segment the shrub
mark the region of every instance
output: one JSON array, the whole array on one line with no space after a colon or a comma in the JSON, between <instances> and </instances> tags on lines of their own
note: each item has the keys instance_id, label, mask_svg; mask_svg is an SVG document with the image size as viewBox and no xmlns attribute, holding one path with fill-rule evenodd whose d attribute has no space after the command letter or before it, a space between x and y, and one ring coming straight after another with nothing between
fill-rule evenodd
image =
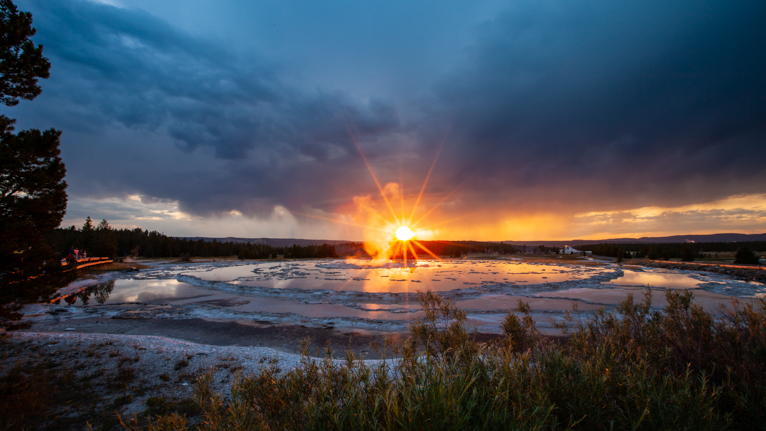
<instances>
[{"instance_id":1,"label":"shrub","mask_svg":"<svg viewBox=\"0 0 766 431\"><path fill-rule=\"evenodd\" d=\"M128 366L119 366L117 372L115 376L115 380L121 382L127 383L135 380L136 375L136 371L134 367Z\"/></svg>"},{"instance_id":2,"label":"shrub","mask_svg":"<svg viewBox=\"0 0 766 431\"><path fill-rule=\"evenodd\" d=\"M454 306L450 300L445 300L440 296L431 292L418 292L419 300L425 316L411 325L412 340L413 344L404 347L409 347L408 351L414 349L419 342L425 349L428 354L450 358L459 357L466 359L475 353L475 343L469 337L465 327L466 313Z\"/></svg>"},{"instance_id":3,"label":"shrub","mask_svg":"<svg viewBox=\"0 0 766 431\"><path fill-rule=\"evenodd\" d=\"M132 395L127 394L117 397L113 402L113 406L117 407L129 404L132 402Z\"/></svg>"},{"instance_id":4,"label":"shrub","mask_svg":"<svg viewBox=\"0 0 766 431\"><path fill-rule=\"evenodd\" d=\"M412 339L394 347L397 359L371 366L356 360L349 350L344 363L333 362L330 354L321 362L309 359L305 345L302 366L283 372L273 363L254 375L234 378L229 400L211 390L212 374L201 375L195 387L195 401L204 416L195 426L202 430L225 429L590 429L756 429L766 422L766 300L757 305L732 303L732 308L715 318L694 303L690 292L669 291L666 295L668 305L662 310L651 308L651 293L647 290L644 301L636 303L630 295L614 312L598 311L593 318L576 324L570 342L561 344L546 343L534 327L527 304L519 303L518 314L510 312L503 324L506 339L492 344L478 343L468 332L466 314L430 291L420 296L426 318L412 324ZM130 429L185 429L189 425L182 416L165 414L147 424L122 424Z\"/></svg>"},{"instance_id":5,"label":"shrub","mask_svg":"<svg viewBox=\"0 0 766 431\"><path fill-rule=\"evenodd\" d=\"M517 310L523 314L522 318L512 311L507 314L502 324L503 332L506 338L506 345L515 352L524 352L536 346L542 339L539 332L536 328L533 320L530 314L531 309L528 304L523 302L519 299L518 301Z\"/></svg>"},{"instance_id":6,"label":"shrub","mask_svg":"<svg viewBox=\"0 0 766 431\"><path fill-rule=\"evenodd\" d=\"M735 254L735 263L744 264L758 264L759 260L758 256L747 246L742 246Z\"/></svg>"}]
</instances>

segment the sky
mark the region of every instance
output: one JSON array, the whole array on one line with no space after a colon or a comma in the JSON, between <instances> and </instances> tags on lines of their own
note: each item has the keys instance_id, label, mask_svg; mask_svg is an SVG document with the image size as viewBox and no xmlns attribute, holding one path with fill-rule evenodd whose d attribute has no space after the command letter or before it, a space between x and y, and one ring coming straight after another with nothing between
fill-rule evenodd
<instances>
[{"instance_id":1,"label":"sky","mask_svg":"<svg viewBox=\"0 0 766 431\"><path fill-rule=\"evenodd\" d=\"M175 236L364 239L368 228L411 223L421 239L528 240L591 239L733 232L766 233L766 34L766 3L734 0L625 1L535 0L495 1L235 0L16 0L20 10L32 12L37 42L52 64L50 79L41 81L42 95L1 112L18 120L17 130L59 128L70 201L62 226L81 225L86 217L108 220L113 227L139 227Z\"/></svg>"}]
</instances>

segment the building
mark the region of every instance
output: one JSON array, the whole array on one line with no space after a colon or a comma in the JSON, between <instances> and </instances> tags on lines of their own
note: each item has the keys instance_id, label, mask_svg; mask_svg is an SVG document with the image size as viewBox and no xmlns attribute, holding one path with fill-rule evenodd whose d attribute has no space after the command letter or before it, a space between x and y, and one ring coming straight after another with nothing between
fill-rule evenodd
<instances>
[{"instance_id":1,"label":"building","mask_svg":"<svg viewBox=\"0 0 766 431\"><path fill-rule=\"evenodd\" d=\"M565 247L558 252L561 254L566 254L564 255L573 254L581 254L590 255L593 253L590 251L583 251L577 250L567 245L565 245Z\"/></svg>"}]
</instances>

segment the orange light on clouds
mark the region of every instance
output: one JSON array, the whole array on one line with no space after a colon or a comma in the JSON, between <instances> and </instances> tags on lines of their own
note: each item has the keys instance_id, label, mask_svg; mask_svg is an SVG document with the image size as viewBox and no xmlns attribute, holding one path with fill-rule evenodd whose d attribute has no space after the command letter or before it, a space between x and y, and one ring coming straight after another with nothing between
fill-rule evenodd
<instances>
[{"instance_id":1,"label":"orange light on clouds","mask_svg":"<svg viewBox=\"0 0 766 431\"><path fill-rule=\"evenodd\" d=\"M389 215L392 200L399 200L399 207L407 208L407 200L404 196L398 183L389 183L382 187L381 199L375 199L369 195L356 196L353 200L356 207L356 213L353 218L355 224L363 227L364 249L373 259L372 265L381 265L392 259L415 260L420 255L427 255L439 258L414 238L432 238L435 230L429 226L420 227L425 221L412 222L403 209L401 214L394 213ZM412 214L425 211L415 209Z\"/></svg>"},{"instance_id":2,"label":"orange light on clouds","mask_svg":"<svg viewBox=\"0 0 766 431\"><path fill-rule=\"evenodd\" d=\"M766 195L760 194L737 195L713 202L666 208L659 207L623 208L612 211L584 212L576 206L569 208L558 205L549 206L509 202L506 209L498 199L487 203L485 208L476 196L455 193L461 185L452 190L427 194L426 189L432 176L441 148L437 152L417 193L405 194L401 171L397 182L386 182L379 179L366 155L350 131L353 139L378 191L377 197L368 194L353 196L353 204L336 209L335 219L301 214L361 229L365 250L377 262L420 254L433 255L419 240L540 241L579 239L606 239L611 238L723 232L758 233L766 230Z\"/></svg>"},{"instance_id":3,"label":"orange light on clouds","mask_svg":"<svg viewBox=\"0 0 766 431\"><path fill-rule=\"evenodd\" d=\"M349 130L352 138L379 192L381 199L377 200L368 195L356 196L353 199L357 209L354 222L364 226L363 230L365 251L373 258L373 264L379 264L394 258L402 258L406 266L408 258L418 259L418 253L429 255L437 259L439 258L421 243L414 239L422 233L423 238L430 238L436 230L431 226L419 226L453 193L450 193L437 203L429 208L421 208L421 203L441 150L441 146L436 154L417 196L411 204L407 204L400 172L400 183L390 182L382 186L363 150L356 140L353 133ZM398 200L400 213L397 214L392 203ZM413 221L417 214L421 214L417 220Z\"/></svg>"},{"instance_id":4,"label":"orange light on clouds","mask_svg":"<svg viewBox=\"0 0 766 431\"><path fill-rule=\"evenodd\" d=\"M685 234L713 234L722 232L751 234L766 232L766 195L762 194L732 195L726 198L710 202L673 207L645 207L615 211L593 212L577 214L573 217L569 230L583 239L631 238Z\"/></svg>"}]
</instances>

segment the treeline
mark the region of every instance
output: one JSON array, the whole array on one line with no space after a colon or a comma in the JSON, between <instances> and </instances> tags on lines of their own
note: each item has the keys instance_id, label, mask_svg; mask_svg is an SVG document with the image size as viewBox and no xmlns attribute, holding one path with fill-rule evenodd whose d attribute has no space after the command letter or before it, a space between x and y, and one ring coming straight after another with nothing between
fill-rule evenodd
<instances>
[{"instance_id":1,"label":"treeline","mask_svg":"<svg viewBox=\"0 0 766 431\"><path fill-rule=\"evenodd\" d=\"M558 254L561 250L557 247L549 247L542 245L514 245L502 242L498 243L494 242L464 241L419 241L422 244L437 255L442 256L458 257L473 253L493 253L506 255L521 254ZM420 255L420 250L416 248Z\"/></svg>"},{"instance_id":2,"label":"treeline","mask_svg":"<svg viewBox=\"0 0 766 431\"><path fill-rule=\"evenodd\" d=\"M753 241L751 242L740 242L682 243L660 243L656 244L634 243L617 244L611 243L580 245L577 250L590 251L595 255L619 258L633 257L664 260L678 258L684 261L691 261L704 257L707 253L736 252L743 250L766 251L766 241Z\"/></svg>"},{"instance_id":3,"label":"treeline","mask_svg":"<svg viewBox=\"0 0 766 431\"><path fill-rule=\"evenodd\" d=\"M142 230L141 228L129 229L113 229L105 219L95 227L89 216L80 230L75 227L55 229L46 233L46 240L63 258L73 249L85 250L89 256L117 258L122 257L169 258L237 256L242 259L261 259L281 257L290 258L313 258L338 257L334 246L325 244L321 245L278 247L261 244L210 241L171 237L155 231Z\"/></svg>"},{"instance_id":4,"label":"treeline","mask_svg":"<svg viewBox=\"0 0 766 431\"><path fill-rule=\"evenodd\" d=\"M441 257L445 256L450 257L458 258L462 256L474 253L495 253L508 255L522 253L522 246L516 246L505 243L470 241L419 241L418 242L434 254ZM356 255L362 257L370 257L365 251L363 243L359 242L353 242L338 245L339 254L346 255ZM413 243L412 247L416 252L419 258L430 258L429 254ZM538 246L525 248L529 251L541 252ZM545 248L545 252L555 252L555 248ZM408 251L408 257L412 258L411 251ZM398 258L396 255L392 258Z\"/></svg>"},{"instance_id":5,"label":"treeline","mask_svg":"<svg viewBox=\"0 0 766 431\"><path fill-rule=\"evenodd\" d=\"M520 251L511 244L471 241L417 241L434 254L438 256L460 257L472 253L487 253L510 254L515 254ZM419 256L428 257L428 254L421 249L416 245L413 246Z\"/></svg>"},{"instance_id":6,"label":"treeline","mask_svg":"<svg viewBox=\"0 0 766 431\"><path fill-rule=\"evenodd\" d=\"M295 245L288 247L274 247L263 244L246 244L236 253L239 259L266 259L281 256L285 258L334 258L338 257L334 246L329 244L303 246Z\"/></svg>"}]
</instances>

